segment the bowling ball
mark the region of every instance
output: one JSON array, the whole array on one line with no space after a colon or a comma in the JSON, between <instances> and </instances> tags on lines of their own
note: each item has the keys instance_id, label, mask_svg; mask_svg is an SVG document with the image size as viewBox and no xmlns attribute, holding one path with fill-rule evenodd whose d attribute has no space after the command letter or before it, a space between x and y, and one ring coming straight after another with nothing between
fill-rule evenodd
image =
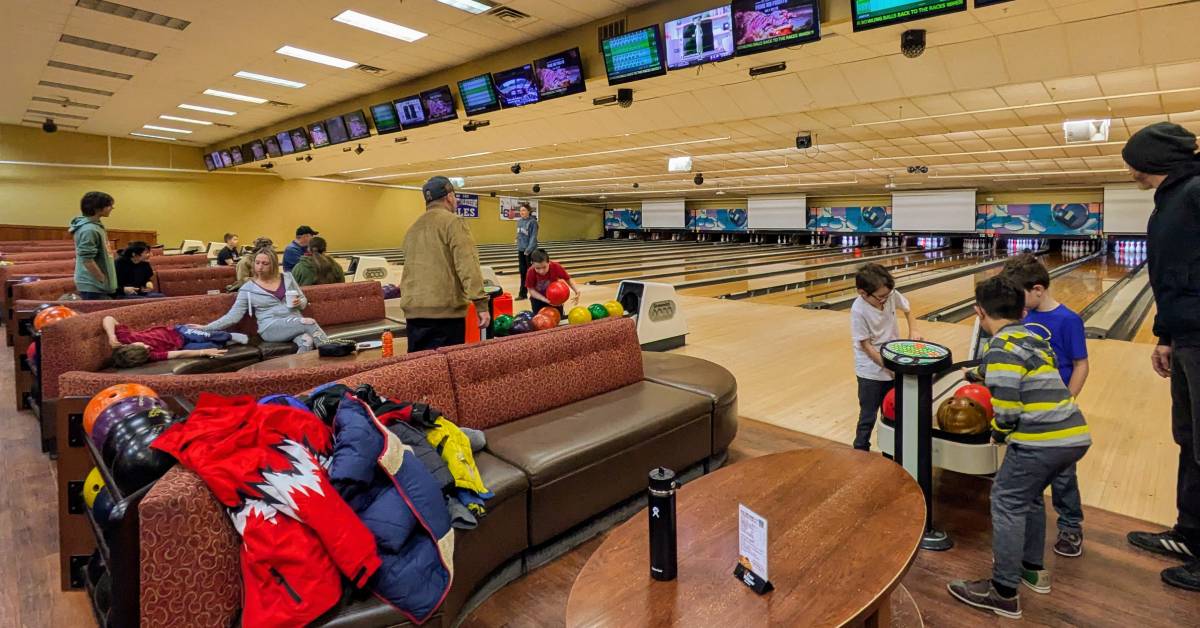
<instances>
[{"instance_id":1,"label":"bowling ball","mask_svg":"<svg viewBox=\"0 0 1200 628\"><path fill-rule=\"evenodd\" d=\"M99 525L103 528L107 526L111 523L112 512L114 508L115 504L111 495L107 487L102 487L95 497L93 504L91 506L93 517Z\"/></svg>"},{"instance_id":2,"label":"bowling ball","mask_svg":"<svg viewBox=\"0 0 1200 628\"><path fill-rule=\"evenodd\" d=\"M64 306L51 306L37 313L33 322L34 330L41 331L46 327L61 320L79 315L75 311Z\"/></svg>"},{"instance_id":3,"label":"bowling ball","mask_svg":"<svg viewBox=\"0 0 1200 628\"><path fill-rule=\"evenodd\" d=\"M874 206L866 207L861 210L861 217L866 223L877 229L883 227L887 219L887 212L884 207Z\"/></svg>"},{"instance_id":4,"label":"bowling ball","mask_svg":"<svg viewBox=\"0 0 1200 628\"><path fill-rule=\"evenodd\" d=\"M603 307L607 310L608 316L616 318L624 316L624 308L618 301L608 301L603 304Z\"/></svg>"},{"instance_id":5,"label":"bowling ball","mask_svg":"<svg viewBox=\"0 0 1200 628\"><path fill-rule=\"evenodd\" d=\"M534 329L540 331L554 328L556 325L551 318L541 314L537 314L532 318L531 323Z\"/></svg>"},{"instance_id":6,"label":"bowling ball","mask_svg":"<svg viewBox=\"0 0 1200 628\"><path fill-rule=\"evenodd\" d=\"M747 210L738 208L736 209L729 210L728 214L730 222L737 227L742 227L747 224L748 216Z\"/></svg>"},{"instance_id":7,"label":"bowling ball","mask_svg":"<svg viewBox=\"0 0 1200 628\"><path fill-rule=\"evenodd\" d=\"M1085 204L1060 204L1054 206L1052 210L1052 214L1056 222L1068 228L1073 230L1082 228L1086 224L1089 217L1089 207Z\"/></svg>"},{"instance_id":8,"label":"bowling ball","mask_svg":"<svg viewBox=\"0 0 1200 628\"><path fill-rule=\"evenodd\" d=\"M588 308L581 307L575 307L570 310L568 314L568 320L571 325L575 325L587 323L592 321L592 315Z\"/></svg>"},{"instance_id":9,"label":"bowling ball","mask_svg":"<svg viewBox=\"0 0 1200 628\"><path fill-rule=\"evenodd\" d=\"M119 451L128 447L141 434L148 431L153 427L173 422L173 416L169 411L162 408L151 408L126 417L123 421L117 422L110 430L101 453L102 459L112 473L114 467L113 463Z\"/></svg>"},{"instance_id":10,"label":"bowling ball","mask_svg":"<svg viewBox=\"0 0 1200 628\"><path fill-rule=\"evenodd\" d=\"M895 389L893 388L886 394L882 404L882 414L885 418L893 421L896 419L895 410Z\"/></svg>"},{"instance_id":11,"label":"bowling ball","mask_svg":"<svg viewBox=\"0 0 1200 628\"><path fill-rule=\"evenodd\" d=\"M128 495L137 491L162 477L177 461L168 453L155 449L150 446L167 426L158 423L136 433L122 447L117 450L111 466L113 479L123 494Z\"/></svg>"},{"instance_id":12,"label":"bowling ball","mask_svg":"<svg viewBox=\"0 0 1200 628\"><path fill-rule=\"evenodd\" d=\"M588 308L593 320L600 320L608 317L609 313L606 307L600 304L591 304Z\"/></svg>"},{"instance_id":13,"label":"bowling ball","mask_svg":"<svg viewBox=\"0 0 1200 628\"><path fill-rule=\"evenodd\" d=\"M529 310L525 310L518 313L514 318L514 320L531 320L533 316L533 312Z\"/></svg>"},{"instance_id":14,"label":"bowling ball","mask_svg":"<svg viewBox=\"0 0 1200 628\"><path fill-rule=\"evenodd\" d=\"M105 486L105 484L98 467L93 467L85 479L82 489L82 496L87 507L92 508L97 495Z\"/></svg>"},{"instance_id":15,"label":"bowling ball","mask_svg":"<svg viewBox=\"0 0 1200 628\"><path fill-rule=\"evenodd\" d=\"M553 282L546 288L545 295L549 303L556 306L561 305L566 302L570 295L570 288L566 281L560 279Z\"/></svg>"},{"instance_id":16,"label":"bowling ball","mask_svg":"<svg viewBox=\"0 0 1200 628\"><path fill-rule=\"evenodd\" d=\"M979 384L968 384L956 390L954 394L955 397L966 397L974 400L985 410L985 414L989 421L993 418L993 414L992 398L989 390L986 386Z\"/></svg>"},{"instance_id":17,"label":"bowling ball","mask_svg":"<svg viewBox=\"0 0 1200 628\"><path fill-rule=\"evenodd\" d=\"M531 319L519 318L513 322L510 332L512 335L526 333L533 331L534 329Z\"/></svg>"},{"instance_id":18,"label":"bowling ball","mask_svg":"<svg viewBox=\"0 0 1200 628\"><path fill-rule=\"evenodd\" d=\"M152 408L166 409L166 403L157 397L137 396L122 399L110 405L102 411L95 421L91 433L91 439L97 450L102 451L108 436L114 426L128 417Z\"/></svg>"},{"instance_id":19,"label":"bowling ball","mask_svg":"<svg viewBox=\"0 0 1200 628\"><path fill-rule=\"evenodd\" d=\"M157 393L148 387L140 384L119 384L104 389L92 398L84 409L84 428L87 433L91 434L95 422L101 412L110 405L124 398L138 396L157 397Z\"/></svg>"},{"instance_id":20,"label":"bowling ball","mask_svg":"<svg viewBox=\"0 0 1200 628\"><path fill-rule=\"evenodd\" d=\"M555 307L545 307L538 311L538 315L545 316L553 321L553 325L557 326L561 321L562 316L559 310Z\"/></svg>"},{"instance_id":21,"label":"bowling ball","mask_svg":"<svg viewBox=\"0 0 1200 628\"><path fill-rule=\"evenodd\" d=\"M954 397L943 401L937 412L937 421L939 429L948 433L964 435L971 435L985 433L989 428L989 423L984 410L975 400L963 397Z\"/></svg>"},{"instance_id":22,"label":"bowling ball","mask_svg":"<svg viewBox=\"0 0 1200 628\"><path fill-rule=\"evenodd\" d=\"M400 288L393 284L382 284L383 299L387 300L399 298L401 295Z\"/></svg>"},{"instance_id":23,"label":"bowling ball","mask_svg":"<svg viewBox=\"0 0 1200 628\"><path fill-rule=\"evenodd\" d=\"M514 323L514 318L509 315L499 315L493 322L493 331L496 336L505 336L509 334Z\"/></svg>"}]
</instances>

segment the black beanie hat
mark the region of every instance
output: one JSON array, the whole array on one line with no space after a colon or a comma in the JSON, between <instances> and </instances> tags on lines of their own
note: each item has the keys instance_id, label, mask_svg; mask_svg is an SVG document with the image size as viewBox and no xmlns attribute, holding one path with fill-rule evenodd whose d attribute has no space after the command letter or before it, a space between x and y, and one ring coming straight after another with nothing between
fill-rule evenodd
<instances>
[{"instance_id":1,"label":"black beanie hat","mask_svg":"<svg viewBox=\"0 0 1200 628\"><path fill-rule=\"evenodd\" d=\"M1159 122L1141 129L1130 138L1122 150L1122 156L1127 164L1134 169L1146 174L1168 174L1181 163L1196 159L1197 139L1195 135L1178 124L1166 122Z\"/></svg>"}]
</instances>

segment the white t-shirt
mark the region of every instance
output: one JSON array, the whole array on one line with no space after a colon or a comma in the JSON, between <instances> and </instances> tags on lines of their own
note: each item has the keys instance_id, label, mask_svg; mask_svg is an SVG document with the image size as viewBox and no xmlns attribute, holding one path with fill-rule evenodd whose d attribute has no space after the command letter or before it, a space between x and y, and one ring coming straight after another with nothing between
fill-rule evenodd
<instances>
[{"instance_id":1,"label":"white t-shirt","mask_svg":"<svg viewBox=\"0 0 1200 628\"><path fill-rule=\"evenodd\" d=\"M851 332L855 363L855 370L858 377L880 381L890 381L895 378L891 372L875 363L861 346L862 340L867 340L877 349L887 342L899 339L899 327L896 314L897 310L905 312L911 311L909 301L897 290L893 290L882 309L878 309L860 295L854 302L851 309Z\"/></svg>"}]
</instances>

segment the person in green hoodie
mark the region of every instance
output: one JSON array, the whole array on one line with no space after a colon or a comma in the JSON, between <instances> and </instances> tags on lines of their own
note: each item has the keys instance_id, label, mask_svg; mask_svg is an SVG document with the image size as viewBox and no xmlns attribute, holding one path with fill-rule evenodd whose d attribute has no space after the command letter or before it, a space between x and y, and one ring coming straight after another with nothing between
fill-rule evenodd
<instances>
[{"instance_id":1,"label":"person in green hoodie","mask_svg":"<svg viewBox=\"0 0 1200 628\"><path fill-rule=\"evenodd\" d=\"M114 198L105 192L90 191L81 198L81 216L72 219L68 230L73 236L75 247L75 263L74 279L78 293L83 300L96 300L111 299L117 288L117 282L114 261L108 247L107 232L100 220L110 215L114 207Z\"/></svg>"}]
</instances>

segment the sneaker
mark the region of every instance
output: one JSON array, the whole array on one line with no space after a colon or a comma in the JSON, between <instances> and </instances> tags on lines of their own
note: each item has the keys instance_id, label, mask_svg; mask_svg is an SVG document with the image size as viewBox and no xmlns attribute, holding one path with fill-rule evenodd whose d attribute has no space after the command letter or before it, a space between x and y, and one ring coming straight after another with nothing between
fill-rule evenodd
<instances>
[{"instance_id":1,"label":"sneaker","mask_svg":"<svg viewBox=\"0 0 1200 628\"><path fill-rule=\"evenodd\" d=\"M1139 532L1130 532L1127 536L1128 541L1136 547L1158 554L1191 561L1196 559L1195 550L1189 546L1184 536L1174 529L1171 529L1161 533Z\"/></svg>"},{"instance_id":2,"label":"sneaker","mask_svg":"<svg viewBox=\"0 0 1200 628\"><path fill-rule=\"evenodd\" d=\"M1001 616L1018 620L1022 617L1019 594L1009 598L1002 597L993 587L990 579L984 579L970 582L959 580L949 583L948 588L950 594L959 600L971 606L982 609L990 610Z\"/></svg>"},{"instance_id":3,"label":"sneaker","mask_svg":"<svg viewBox=\"0 0 1200 628\"><path fill-rule=\"evenodd\" d=\"M1082 544L1083 538L1082 533L1059 531L1057 541L1053 547L1054 552L1059 555L1066 557L1077 557L1082 555Z\"/></svg>"},{"instance_id":4,"label":"sneaker","mask_svg":"<svg viewBox=\"0 0 1200 628\"><path fill-rule=\"evenodd\" d=\"M1031 570L1022 568L1021 582L1027 587L1037 593L1042 594L1050 594L1052 579L1049 570Z\"/></svg>"},{"instance_id":5,"label":"sneaker","mask_svg":"<svg viewBox=\"0 0 1200 628\"><path fill-rule=\"evenodd\" d=\"M1192 591L1200 591L1200 561L1193 561L1182 566L1170 568L1165 570L1161 573L1162 580L1169 585Z\"/></svg>"}]
</instances>

